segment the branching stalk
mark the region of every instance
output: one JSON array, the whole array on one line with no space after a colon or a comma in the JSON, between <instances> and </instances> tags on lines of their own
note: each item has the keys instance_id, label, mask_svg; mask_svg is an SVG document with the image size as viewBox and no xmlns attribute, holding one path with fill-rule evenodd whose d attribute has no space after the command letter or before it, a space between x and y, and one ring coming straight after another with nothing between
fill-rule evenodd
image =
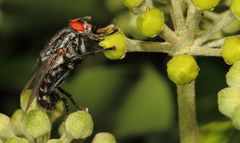
<instances>
[{"instance_id":1,"label":"branching stalk","mask_svg":"<svg viewBox=\"0 0 240 143\"><path fill-rule=\"evenodd\" d=\"M195 44L200 46L201 45L211 38L213 36L218 32L226 25L233 21L235 18L235 16L229 11L227 11L225 15L219 22L218 24L211 29L207 31L202 35L198 38L196 39Z\"/></svg>"},{"instance_id":2,"label":"branching stalk","mask_svg":"<svg viewBox=\"0 0 240 143\"><path fill-rule=\"evenodd\" d=\"M180 36L184 34L185 31L186 33L186 26L185 21L183 15L182 9L181 8L181 4L180 0L171 0L172 7L173 13L173 18L175 21L175 30Z\"/></svg>"}]
</instances>

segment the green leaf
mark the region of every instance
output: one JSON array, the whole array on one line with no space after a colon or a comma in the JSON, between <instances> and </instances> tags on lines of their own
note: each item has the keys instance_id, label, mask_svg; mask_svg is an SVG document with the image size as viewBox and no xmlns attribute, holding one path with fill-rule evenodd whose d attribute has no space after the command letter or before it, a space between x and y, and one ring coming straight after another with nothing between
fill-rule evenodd
<instances>
[{"instance_id":1,"label":"green leaf","mask_svg":"<svg viewBox=\"0 0 240 143\"><path fill-rule=\"evenodd\" d=\"M144 67L142 76L138 83L134 86L126 97L123 103L120 108L116 113L115 120L115 129L114 134L120 137L124 137L134 135L138 135L156 131L160 131L165 130L169 128L173 122L173 104L171 99L172 95L168 86L163 78L156 71L153 67L148 65Z\"/></svg>"},{"instance_id":2,"label":"green leaf","mask_svg":"<svg viewBox=\"0 0 240 143\"><path fill-rule=\"evenodd\" d=\"M200 130L199 143L227 143L231 137L233 130L231 121L220 121L216 122L213 122L209 124L205 125L201 127L200 126Z\"/></svg>"},{"instance_id":3,"label":"green leaf","mask_svg":"<svg viewBox=\"0 0 240 143\"><path fill-rule=\"evenodd\" d=\"M80 68L76 70L78 74L74 76L69 81L69 82L65 84L66 86L66 90L70 92L73 96L77 103L81 105L81 106L88 107L95 120L99 119L95 117L103 118L103 114L109 114L110 109L109 108L116 106L115 102L118 97L119 94L123 92L125 88L122 86L125 86L128 81L128 77L132 74L130 73L128 68L121 66L97 66L93 67L86 67Z\"/></svg>"}]
</instances>

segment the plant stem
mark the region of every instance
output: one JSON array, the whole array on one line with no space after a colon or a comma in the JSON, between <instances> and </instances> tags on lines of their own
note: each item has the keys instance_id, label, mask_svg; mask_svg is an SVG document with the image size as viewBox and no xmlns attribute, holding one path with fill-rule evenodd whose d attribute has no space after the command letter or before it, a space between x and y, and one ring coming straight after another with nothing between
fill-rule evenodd
<instances>
[{"instance_id":1,"label":"plant stem","mask_svg":"<svg viewBox=\"0 0 240 143\"><path fill-rule=\"evenodd\" d=\"M183 1L177 0L171 0L171 2L173 13L173 19L175 22L175 30L178 35L178 36L182 36L186 31L186 24L184 19L183 12L181 8L181 2Z\"/></svg>"},{"instance_id":2,"label":"plant stem","mask_svg":"<svg viewBox=\"0 0 240 143\"><path fill-rule=\"evenodd\" d=\"M197 143L198 135L198 128L196 118L195 91L195 81L192 81L192 82L182 85L177 85L178 101L178 105L179 123L180 139L180 143Z\"/></svg>"},{"instance_id":3,"label":"plant stem","mask_svg":"<svg viewBox=\"0 0 240 143\"><path fill-rule=\"evenodd\" d=\"M221 30L222 30L223 27L228 24L235 19L235 17L230 11L226 11L226 12L223 18L211 29L207 31L202 35L196 39L195 44L199 46L200 46L208 40L218 32Z\"/></svg>"}]
</instances>

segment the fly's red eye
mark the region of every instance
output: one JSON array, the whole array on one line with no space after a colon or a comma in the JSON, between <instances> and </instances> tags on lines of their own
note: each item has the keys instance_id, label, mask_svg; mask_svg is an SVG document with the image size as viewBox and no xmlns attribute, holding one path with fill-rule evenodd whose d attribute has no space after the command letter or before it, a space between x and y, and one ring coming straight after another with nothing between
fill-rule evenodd
<instances>
[{"instance_id":1,"label":"fly's red eye","mask_svg":"<svg viewBox=\"0 0 240 143\"><path fill-rule=\"evenodd\" d=\"M84 31L84 24L78 21L71 21L70 24L71 28L77 31L81 31L80 32Z\"/></svg>"}]
</instances>

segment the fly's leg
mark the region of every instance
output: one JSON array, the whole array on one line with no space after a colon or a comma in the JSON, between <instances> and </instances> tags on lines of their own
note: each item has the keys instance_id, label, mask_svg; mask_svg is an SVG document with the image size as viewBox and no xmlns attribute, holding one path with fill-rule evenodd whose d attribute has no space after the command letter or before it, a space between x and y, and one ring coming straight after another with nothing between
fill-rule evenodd
<instances>
[{"instance_id":1,"label":"fly's leg","mask_svg":"<svg viewBox=\"0 0 240 143\"><path fill-rule=\"evenodd\" d=\"M77 104L74 100L71 94L66 91L61 87L56 88L64 95L68 98L70 99L74 106L81 110L87 110L87 108L82 107Z\"/></svg>"},{"instance_id":2,"label":"fly's leg","mask_svg":"<svg viewBox=\"0 0 240 143\"><path fill-rule=\"evenodd\" d=\"M91 40L98 41L102 41L103 39L103 37L97 34L85 32L80 33L82 34L78 34L82 36L82 37L86 37Z\"/></svg>"},{"instance_id":3,"label":"fly's leg","mask_svg":"<svg viewBox=\"0 0 240 143\"><path fill-rule=\"evenodd\" d=\"M59 96L62 101L63 101L67 114L69 114L69 109L67 100L64 96L60 95Z\"/></svg>"},{"instance_id":4,"label":"fly's leg","mask_svg":"<svg viewBox=\"0 0 240 143\"><path fill-rule=\"evenodd\" d=\"M113 47L105 49L101 48L95 49L96 50L86 52L81 54L77 56L72 59L73 61L78 60L82 60L84 57L96 54L97 53L99 53L105 51L111 50L115 50L116 48L114 45Z\"/></svg>"},{"instance_id":5,"label":"fly's leg","mask_svg":"<svg viewBox=\"0 0 240 143\"><path fill-rule=\"evenodd\" d=\"M99 36L104 37L119 31L121 30L112 24L111 24L107 26L102 28L97 29L97 31L96 31L98 35L101 35Z\"/></svg>"}]
</instances>

